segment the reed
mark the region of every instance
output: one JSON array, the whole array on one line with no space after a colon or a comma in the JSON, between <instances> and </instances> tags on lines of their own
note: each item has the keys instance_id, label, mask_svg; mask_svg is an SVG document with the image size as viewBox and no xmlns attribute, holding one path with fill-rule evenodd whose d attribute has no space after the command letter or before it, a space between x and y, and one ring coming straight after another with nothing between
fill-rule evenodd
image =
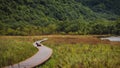
<instances>
[{"instance_id":1,"label":"reed","mask_svg":"<svg viewBox=\"0 0 120 68\"><path fill-rule=\"evenodd\" d=\"M120 42L111 42L107 40L105 40L101 41L101 40L93 36L81 36L61 35L46 35L42 36L0 36L0 67L7 65L13 64L23 60L33 55L37 52L37 50L32 44L33 42L47 37L48 39L47 41L43 42L44 45L49 47L53 49L53 53L50 59L45 63L44 64L37 67L35 68L119 68L120 66L120 46Z\"/></svg>"},{"instance_id":2,"label":"reed","mask_svg":"<svg viewBox=\"0 0 120 68\"><path fill-rule=\"evenodd\" d=\"M15 63L17 63L30 57L36 53L37 51L37 50L32 44L32 42L26 40L30 40L29 39L22 37L0 37L0 68L7 65L11 65Z\"/></svg>"}]
</instances>

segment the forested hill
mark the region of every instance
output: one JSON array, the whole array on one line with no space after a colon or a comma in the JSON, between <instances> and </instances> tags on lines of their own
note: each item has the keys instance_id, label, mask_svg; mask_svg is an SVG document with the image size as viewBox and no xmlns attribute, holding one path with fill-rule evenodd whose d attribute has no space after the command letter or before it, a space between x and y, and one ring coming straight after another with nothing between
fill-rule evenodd
<instances>
[{"instance_id":1,"label":"forested hill","mask_svg":"<svg viewBox=\"0 0 120 68\"><path fill-rule=\"evenodd\" d=\"M120 0L0 0L0 35L33 35L50 34L115 34L120 35Z\"/></svg>"}]
</instances>

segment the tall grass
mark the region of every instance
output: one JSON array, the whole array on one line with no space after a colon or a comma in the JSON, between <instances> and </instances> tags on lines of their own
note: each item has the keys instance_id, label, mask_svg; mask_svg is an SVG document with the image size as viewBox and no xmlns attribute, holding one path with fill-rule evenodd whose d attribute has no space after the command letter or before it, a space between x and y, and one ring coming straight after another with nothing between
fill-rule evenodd
<instances>
[{"instance_id":1,"label":"tall grass","mask_svg":"<svg viewBox=\"0 0 120 68\"><path fill-rule=\"evenodd\" d=\"M13 37L8 38L10 37L6 38L8 37L0 37L0 68L7 65L11 65L15 63L17 63L30 57L36 53L37 51L37 50L32 44L32 42L27 41L27 38L18 37L20 38L16 37L17 38Z\"/></svg>"},{"instance_id":2,"label":"tall grass","mask_svg":"<svg viewBox=\"0 0 120 68\"><path fill-rule=\"evenodd\" d=\"M53 34L52 36L32 36L22 37L24 36L16 37L0 37L0 66L10 65L11 64L18 62L27 58L31 56L37 52L37 49L32 46L32 43L37 40L39 40L45 37L48 37L48 41L46 41L43 43L44 45L49 47L53 49L53 53L50 60L49 60L44 64L36 68L120 68L120 46L120 42L111 42L107 40L103 41L94 37L88 36L57 36L56 34L55 38Z\"/></svg>"},{"instance_id":3,"label":"tall grass","mask_svg":"<svg viewBox=\"0 0 120 68\"><path fill-rule=\"evenodd\" d=\"M42 68L120 68L120 58L119 60L120 56L120 42L111 42L107 40L102 41L96 38L87 36L85 38L85 36L83 37L79 37L75 38L75 37L70 38L72 37L62 38L64 39L59 38L55 38L55 41L53 37L51 40L48 40L52 42L46 42L45 44L52 48L53 50L53 54L51 59L43 65L39 67Z\"/></svg>"},{"instance_id":4,"label":"tall grass","mask_svg":"<svg viewBox=\"0 0 120 68\"><path fill-rule=\"evenodd\" d=\"M55 43L55 44L53 43L51 44L45 44L47 45L53 49L53 54L50 60L41 66L37 68L119 68L120 66L120 46L114 46L106 44L94 44L96 45L92 44L93 45L89 44L67 44Z\"/></svg>"}]
</instances>

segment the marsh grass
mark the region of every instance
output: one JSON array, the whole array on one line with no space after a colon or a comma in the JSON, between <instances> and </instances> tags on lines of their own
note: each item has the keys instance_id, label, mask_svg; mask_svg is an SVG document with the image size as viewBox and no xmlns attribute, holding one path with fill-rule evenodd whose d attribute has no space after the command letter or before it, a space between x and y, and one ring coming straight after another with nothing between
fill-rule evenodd
<instances>
[{"instance_id":1,"label":"marsh grass","mask_svg":"<svg viewBox=\"0 0 120 68\"><path fill-rule=\"evenodd\" d=\"M37 49L32 46L32 43L37 40L39 40L43 38L48 38L48 41L43 42L44 45L49 47L53 49L53 53L50 59L44 64L36 68L120 68L120 46L120 42L111 42L107 40L105 40L101 41L101 40L95 37L89 36L75 36L57 35L52 35L48 36L46 35L44 36L12 36L1 36L0 39L0 56L1 54L0 61L0 65L3 66L12 64L18 62L27 58L31 56L37 52Z\"/></svg>"},{"instance_id":2,"label":"marsh grass","mask_svg":"<svg viewBox=\"0 0 120 68\"><path fill-rule=\"evenodd\" d=\"M16 38L14 37L0 37L0 67L6 66L7 65L11 65L15 63L17 63L30 57L36 53L37 51L37 50L32 44L32 42L26 40L30 40L29 39L22 37L24 38L20 37L21 38L17 37Z\"/></svg>"},{"instance_id":3,"label":"marsh grass","mask_svg":"<svg viewBox=\"0 0 120 68\"><path fill-rule=\"evenodd\" d=\"M63 36L59 37L49 37L49 40L45 42L44 43L44 44L53 49L53 54L50 60L46 62L46 63L39 67L36 68L119 68L120 66L120 58L119 60L120 56L120 42L111 42L107 40L105 40L101 41L101 40L95 37L89 36L79 36L75 37L71 36L67 37L69 36Z\"/></svg>"},{"instance_id":4,"label":"marsh grass","mask_svg":"<svg viewBox=\"0 0 120 68\"><path fill-rule=\"evenodd\" d=\"M46 44L53 49L53 54L50 60L43 65L39 67L42 68L119 68L120 66L120 46L115 46L103 44L92 45L88 44L57 44L59 45L53 44Z\"/></svg>"}]
</instances>

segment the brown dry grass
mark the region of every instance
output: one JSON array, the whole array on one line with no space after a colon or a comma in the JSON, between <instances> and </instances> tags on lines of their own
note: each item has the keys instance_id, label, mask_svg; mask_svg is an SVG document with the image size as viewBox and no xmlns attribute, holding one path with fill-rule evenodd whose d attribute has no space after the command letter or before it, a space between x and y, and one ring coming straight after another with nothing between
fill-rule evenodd
<instances>
[{"instance_id":1,"label":"brown dry grass","mask_svg":"<svg viewBox=\"0 0 120 68\"><path fill-rule=\"evenodd\" d=\"M49 43L53 42L57 43L61 43L74 44L80 43L89 44L103 44L116 45L120 45L120 42L112 42L108 40L100 40L102 39L98 38L98 34L97 36L93 35L48 35L46 36L42 36L43 38L47 37L49 41L46 42Z\"/></svg>"},{"instance_id":2,"label":"brown dry grass","mask_svg":"<svg viewBox=\"0 0 120 68\"><path fill-rule=\"evenodd\" d=\"M97 35L42 35L40 36L0 36L0 38L8 39L9 38L13 38L11 39L18 38L19 40L23 40L23 38L26 38L24 40L26 41L33 42L44 38L48 38L49 41L46 41L46 43L53 43L53 42L57 43L61 43L74 44L80 43L91 44L103 44L116 45L120 45L120 42L112 42L108 40L101 40L97 37L101 37L99 35L95 36Z\"/></svg>"}]
</instances>

